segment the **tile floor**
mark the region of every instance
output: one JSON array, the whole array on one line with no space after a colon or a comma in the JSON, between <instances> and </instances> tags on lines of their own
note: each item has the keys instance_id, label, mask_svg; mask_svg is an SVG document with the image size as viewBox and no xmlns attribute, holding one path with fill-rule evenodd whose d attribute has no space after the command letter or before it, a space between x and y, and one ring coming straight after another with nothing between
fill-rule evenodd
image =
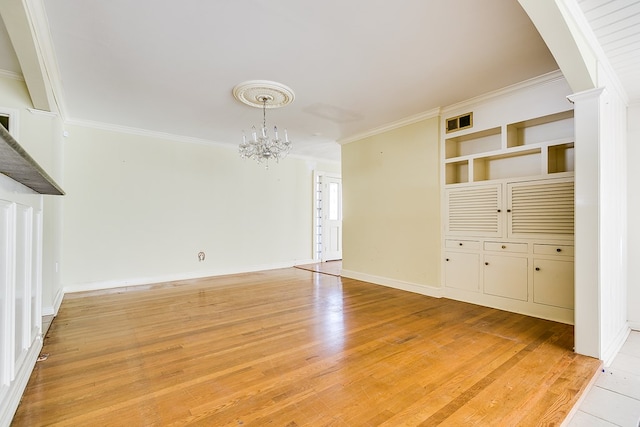
<instances>
[{"instance_id":1,"label":"tile floor","mask_svg":"<svg viewBox=\"0 0 640 427\"><path fill-rule=\"evenodd\" d=\"M579 405L578 410L566 425L572 427L620 426L627 427L640 427L640 331L632 331L624 345L609 367L605 367L585 397Z\"/></svg>"}]
</instances>

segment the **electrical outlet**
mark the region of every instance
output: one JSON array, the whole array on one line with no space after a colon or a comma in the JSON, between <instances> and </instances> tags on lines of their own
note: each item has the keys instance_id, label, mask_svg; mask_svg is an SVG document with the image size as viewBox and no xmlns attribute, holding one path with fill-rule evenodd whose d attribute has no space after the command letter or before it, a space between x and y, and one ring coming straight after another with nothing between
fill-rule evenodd
<instances>
[{"instance_id":1,"label":"electrical outlet","mask_svg":"<svg viewBox=\"0 0 640 427\"><path fill-rule=\"evenodd\" d=\"M201 252L198 253L197 256L199 260L199 262L201 262L205 260L205 253L201 251Z\"/></svg>"}]
</instances>

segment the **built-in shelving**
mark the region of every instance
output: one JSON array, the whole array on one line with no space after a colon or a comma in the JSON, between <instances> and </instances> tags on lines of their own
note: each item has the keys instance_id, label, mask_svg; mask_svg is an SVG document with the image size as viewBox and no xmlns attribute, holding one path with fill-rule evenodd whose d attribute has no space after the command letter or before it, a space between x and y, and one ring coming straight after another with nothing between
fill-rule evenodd
<instances>
[{"instance_id":1,"label":"built-in shelving","mask_svg":"<svg viewBox=\"0 0 640 427\"><path fill-rule=\"evenodd\" d=\"M573 110L568 111L487 129L446 138L444 142L444 155L445 181L446 185L487 181L505 178L548 175L574 171Z\"/></svg>"},{"instance_id":2,"label":"built-in shelving","mask_svg":"<svg viewBox=\"0 0 640 427\"><path fill-rule=\"evenodd\" d=\"M443 188L443 265L445 294L452 298L569 323L573 321L574 279L573 274L574 194L574 127L572 110L495 125L496 120L487 120L487 114L495 114L495 108L485 110L478 106L476 123L494 124L483 128L443 132L442 146Z\"/></svg>"}]
</instances>

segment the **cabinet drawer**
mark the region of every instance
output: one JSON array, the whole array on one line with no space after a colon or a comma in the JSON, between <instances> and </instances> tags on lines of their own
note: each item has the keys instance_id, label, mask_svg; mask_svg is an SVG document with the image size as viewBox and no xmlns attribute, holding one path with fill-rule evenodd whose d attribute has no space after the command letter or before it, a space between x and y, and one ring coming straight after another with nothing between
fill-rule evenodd
<instances>
[{"instance_id":1,"label":"cabinet drawer","mask_svg":"<svg viewBox=\"0 0 640 427\"><path fill-rule=\"evenodd\" d=\"M467 249L480 250L480 241L464 240L451 240L447 239L449 240L445 240L445 247L449 249L456 249L454 248L463 249Z\"/></svg>"},{"instance_id":2,"label":"cabinet drawer","mask_svg":"<svg viewBox=\"0 0 640 427\"><path fill-rule=\"evenodd\" d=\"M499 242L484 242L484 249L488 251L510 252L523 253L528 253L528 243L521 243Z\"/></svg>"},{"instance_id":3,"label":"cabinet drawer","mask_svg":"<svg viewBox=\"0 0 640 427\"><path fill-rule=\"evenodd\" d=\"M534 254L547 255L555 255L570 256L574 256L574 247L569 245L560 245L538 244L534 244L533 250Z\"/></svg>"}]
</instances>

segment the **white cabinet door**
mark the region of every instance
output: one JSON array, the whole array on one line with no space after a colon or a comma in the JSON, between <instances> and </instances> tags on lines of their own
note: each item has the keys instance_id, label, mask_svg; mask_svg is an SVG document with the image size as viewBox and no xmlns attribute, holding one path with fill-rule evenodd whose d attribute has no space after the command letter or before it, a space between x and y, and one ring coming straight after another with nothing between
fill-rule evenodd
<instances>
[{"instance_id":1,"label":"white cabinet door","mask_svg":"<svg viewBox=\"0 0 640 427\"><path fill-rule=\"evenodd\" d=\"M446 225L445 234L450 235L499 237L503 234L502 184L487 184L477 186L447 189L445 193Z\"/></svg>"},{"instance_id":2,"label":"white cabinet door","mask_svg":"<svg viewBox=\"0 0 640 427\"><path fill-rule=\"evenodd\" d=\"M484 293L504 297L526 301L528 296L528 259L523 257L514 257L502 255L484 255L483 275Z\"/></svg>"},{"instance_id":3,"label":"white cabinet door","mask_svg":"<svg viewBox=\"0 0 640 427\"><path fill-rule=\"evenodd\" d=\"M507 228L509 237L524 237L573 239L574 229L574 182L572 177L564 179L545 180L511 183L507 183Z\"/></svg>"},{"instance_id":4,"label":"white cabinet door","mask_svg":"<svg viewBox=\"0 0 640 427\"><path fill-rule=\"evenodd\" d=\"M547 305L570 309L574 309L574 261L564 260L534 259L533 290L533 296L534 302Z\"/></svg>"},{"instance_id":5,"label":"white cabinet door","mask_svg":"<svg viewBox=\"0 0 640 427\"><path fill-rule=\"evenodd\" d=\"M477 292L479 289L479 254L475 253L453 252L447 252L445 255L445 286L465 290Z\"/></svg>"}]
</instances>

